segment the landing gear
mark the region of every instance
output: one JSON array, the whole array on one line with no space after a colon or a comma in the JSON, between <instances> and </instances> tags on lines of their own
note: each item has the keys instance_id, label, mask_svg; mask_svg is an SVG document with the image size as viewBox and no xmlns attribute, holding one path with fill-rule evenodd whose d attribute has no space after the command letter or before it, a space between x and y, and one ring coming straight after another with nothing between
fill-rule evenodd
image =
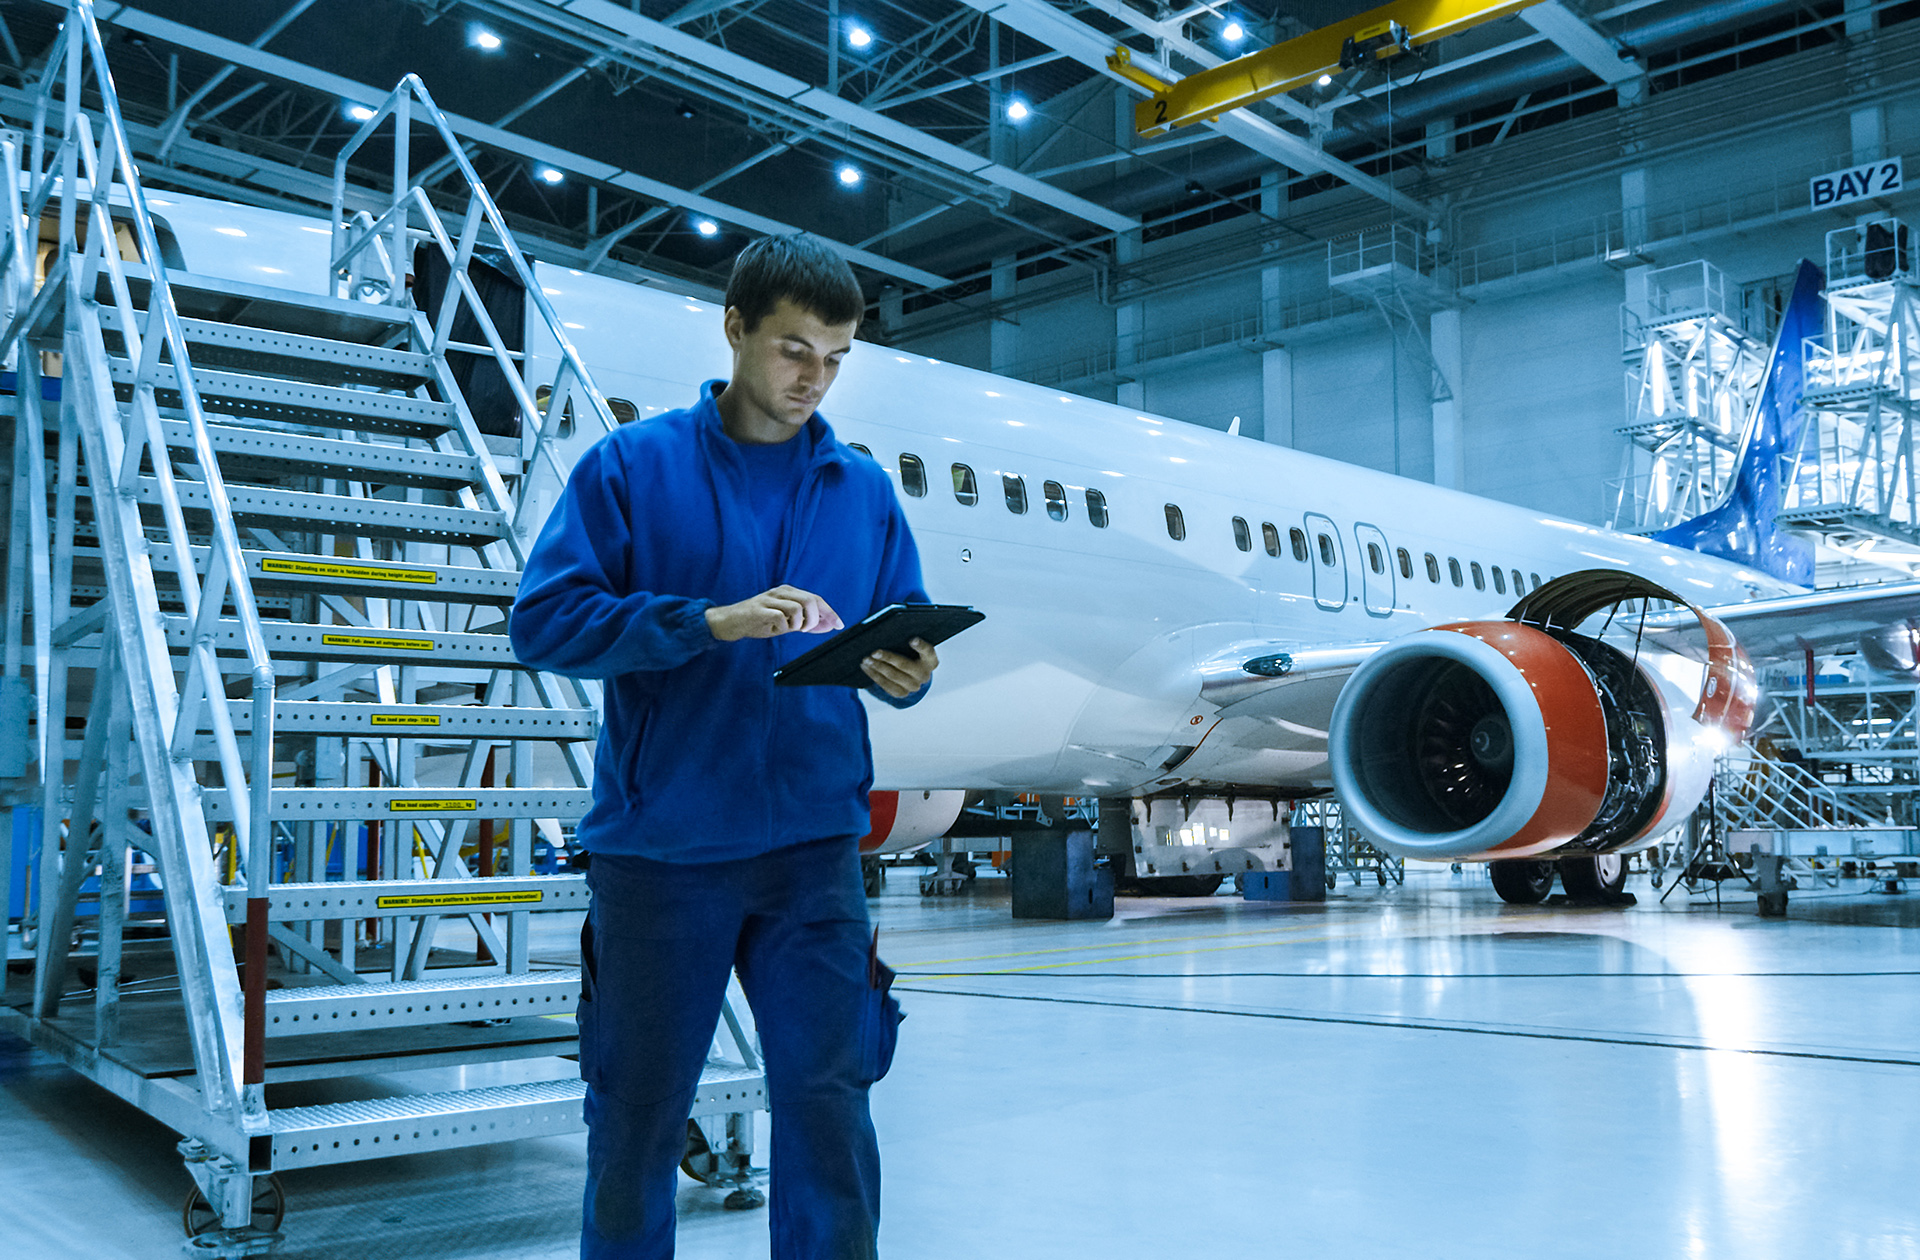
<instances>
[{"instance_id":1,"label":"landing gear","mask_svg":"<svg viewBox=\"0 0 1920 1260\"><path fill-rule=\"evenodd\" d=\"M1496 893L1508 904L1530 905L1542 903L1551 892L1556 872L1556 864L1546 861L1522 860L1501 860L1490 863L1490 873Z\"/></svg>"},{"instance_id":2,"label":"landing gear","mask_svg":"<svg viewBox=\"0 0 1920 1260\"><path fill-rule=\"evenodd\" d=\"M1569 898L1577 901L1602 899L1617 895L1623 890L1626 880L1627 859L1619 854L1605 854L1592 857L1561 859L1558 864L1561 882Z\"/></svg>"},{"instance_id":3,"label":"landing gear","mask_svg":"<svg viewBox=\"0 0 1920 1260\"><path fill-rule=\"evenodd\" d=\"M957 895L975 878L976 868L965 853L940 853L935 855L936 866L934 872L921 877L920 889L922 896L944 896Z\"/></svg>"}]
</instances>

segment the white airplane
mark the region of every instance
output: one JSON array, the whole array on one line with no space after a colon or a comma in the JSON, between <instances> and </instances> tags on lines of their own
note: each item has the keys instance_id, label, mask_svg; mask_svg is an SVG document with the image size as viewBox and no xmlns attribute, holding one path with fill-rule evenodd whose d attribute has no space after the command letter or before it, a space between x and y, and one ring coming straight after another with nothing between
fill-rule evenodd
<instances>
[{"instance_id":1,"label":"white airplane","mask_svg":"<svg viewBox=\"0 0 1920 1260\"><path fill-rule=\"evenodd\" d=\"M1625 854L1652 844L1686 820L1707 790L1714 758L1745 735L1755 700L1751 660L1866 643L1880 661L1914 662L1920 582L1812 594L1805 544L1774 530L1778 452L1797 416L1800 339L1818 329L1820 272L1807 263L1785 320L1765 393L1748 424L1740 474L1728 504L1655 540L1568 520L867 343L855 343L824 409L839 438L863 448L893 476L936 600L977 606L988 619L943 650L943 667L927 700L908 712L870 706L877 789L870 853L914 848L950 829L968 793L986 790L1131 800L1159 796L1291 800L1337 791L1349 818L1381 848L1407 857L1494 863L1495 886L1511 901L1544 898L1557 864L1568 886L1618 888ZM538 282L619 418L631 424L692 403L702 382L730 363L717 303L542 264ZM329 228L316 220L169 194L154 204L190 272L324 289ZM560 352L530 308L527 375L533 385L555 378ZM600 431L548 420L558 465L569 467Z\"/></svg>"}]
</instances>

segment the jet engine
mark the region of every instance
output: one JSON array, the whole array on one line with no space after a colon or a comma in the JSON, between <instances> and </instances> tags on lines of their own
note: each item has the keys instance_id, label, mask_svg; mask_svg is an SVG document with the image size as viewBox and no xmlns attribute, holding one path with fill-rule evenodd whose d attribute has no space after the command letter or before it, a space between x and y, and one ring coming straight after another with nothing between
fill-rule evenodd
<instances>
[{"instance_id":1,"label":"jet engine","mask_svg":"<svg viewBox=\"0 0 1920 1260\"><path fill-rule=\"evenodd\" d=\"M919 848L944 835L952 828L965 803L966 792L957 790L875 791L870 792L871 832L859 842L862 855L904 852Z\"/></svg>"},{"instance_id":2,"label":"jet engine","mask_svg":"<svg viewBox=\"0 0 1920 1260\"><path fill-rule=\"evenodd\" d=\"M1594 570L1567 575L1528 594L1503 620L1449 624L1405 636L1381 649L1356 670L1341 692L1329 732L1332 777L1349 819L1378 846L1401 856L1446 861L1588 856L1625 852L1644 847L1685 818L1705 795L1717 756L1745 736L1757 693L1752 665L1724 625L1695 607L1705 641L1691 642L1693 660L1636 640L1625 649L1574 629L1600 610L1630 600L1663 600L1691 608L1675 593L1632 575Z\"/></svg>"}]
</instances>

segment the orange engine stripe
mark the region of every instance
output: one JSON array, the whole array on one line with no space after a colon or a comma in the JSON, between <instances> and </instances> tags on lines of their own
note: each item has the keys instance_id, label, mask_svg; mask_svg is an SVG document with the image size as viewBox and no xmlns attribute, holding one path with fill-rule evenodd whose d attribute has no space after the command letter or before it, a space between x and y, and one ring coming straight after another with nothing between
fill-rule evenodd
<instances>
[{"instance_id":1,"label":"orange engine stripe","mask_svg":"<svg viewBox=\"0 0 1920 1260\"><path fill-rule=\"evenodd\" d=\"M861 853L869 853L877 850L886 842L897 820L900 796L898 791L871 791L870 798L871 830L860 842L859 849Z\"/></svg>"},{"instance_id":2,"label":"orange engine stripe","mask_svg":"<svg viewBox=\"0 0 1920 1260\"><path fill-rule=\"evenodd\" d=\"M1543 797L1533 816L1512 836L1486 851L1492 853L1572 840L1593 821L1603 801L1610 771L1605 720L1595 688L1584 667L1562 644L1540 630L1515 622L1478 622L1433 627L1474 637L1500 651L1519 669L1533 691L1546 724L1548 775Z\"/></svg>"}]
</instances>

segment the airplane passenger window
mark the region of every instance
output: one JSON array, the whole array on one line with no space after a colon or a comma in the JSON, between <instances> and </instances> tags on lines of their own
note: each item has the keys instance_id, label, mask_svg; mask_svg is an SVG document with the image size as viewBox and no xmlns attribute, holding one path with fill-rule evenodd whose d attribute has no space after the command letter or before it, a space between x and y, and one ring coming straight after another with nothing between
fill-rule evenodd
<instances>
[{"instance_id":1,"label":"airplane passenger window","mask_svg":"<svg viewBox=\"0 0 1920 1260\"><path fill-rule=\"evenodd\" d=\"M1397 561L1401 576L1405 579L1412 579L1413 575L1412 559L1408 551L1404 548L1399 548L1396 552Z\"/></svg>"},{"instance_id":2,"label":"airplane passenger window","mask_svg":"<svg viewBox=\"0 0 1920 1260\"><path fill-rule=\"evenodd\" d=\"M1330 567L1336 564L1336 548L1332 539L1328 534L1322 533L1317 536L1318 548L1322 564Z\"/></svg>"},{"instance_id":3,"label":"airplane passenger window","mask_svg":"<svg viewBox=\"0 0 1920 1260\"><path fill-rule=\"evenodd\" d=\"M1235 542L1238 549L1244 552L1250 551L1252 546L1250 529L1246 519L1235 515L1232 520Z\"/></svg>"},{"instance_id":4,"label":"airplane passenger window","mask_svg":"<svg viewBox=\"0 0 1920 1260\"><path fill-rule=\"evenodd\" d=\"M1470 562L1470 568L1475 590L1484 590L1486 586L1484 572L1479 562Z\"/></svg>"},{"instance_id":5,"label":"airplane passenger window","mask_svg":"<svg viewBox=\"0 0 1920 1260\"><path fill-rule=\"evenodd\" d=\"M1268 555L1276 558L1281 555L1281 550L1278 532L1275 526L1270 522L1263 522L1261 529L1264 547Z\"/></svg>"},{"instance_id":6,"label":"airplane passenger window","mask_svg":"<svg viewBox=\"0 0 1920 1260\"><path fill-rule=\"evenodd\" d=\"M1176 505L1169 503L1165 505L1165 515L1167 528L1170 538L1176 541L1184 540L1186 534L1183 515L1181 509Z\"/></svg>"},{"instance_id":7,"label":"airplane passenger window","mask_svg":"<svg viewBox=\"0 0 1920 1260\"><path fill-rule=\"evenodd\" d=\"M1095 528L1106 528L1109 521L1107 506L1103 493L1094 489L1088 489L1085 494L1088 519Z\"/></svg>"},{"instance_id":8,"label":"airplane passenger window","mask_svg":"<svg viewBox=\"0 0 1920 1260\"><path fill-rule=\"evenodd\" d=\"M1506 586L1502 570L1497 566L1491 566L1491 575L1496 593L1506 594Z\"/></svg>"},{"instance_id":9,"label":"airplane passenger window","mask_svg":"<svg viewBox=\"0 0 1920 1260\"><path fill-rule=\"evenodd\" d=\"M1430 582L1437 584L1440 580L1440 571L1437 557L1432 553L1425 553L1424 558L1425 569Z\"/></svg>"},{"instance_id":10,"label":"airplane passenger window","mask_svg":"<svg viewBox=\"0 0 1920 1260\"><path fill-rule=\"evenodd\" d=\"M966 506L974 506L978 500L977 484L974 472L968 465L956 463L951 466L954 492L957 501Z\"/></svg>"},{"instance_id":11,"label":"airplane passenger window","mask_svg":"<svg viewBox=\"0 0 1920 1260\"><path fill-rule=\"evenodd\" d=\"M1522 573L1516 569L1511 571L1511 581L1514 594L1518 595L1525 593L1525 587Z\"/></svg>"},{"instance_id":12,"label":"airplane passenger window","mask_svg":"<svg viewBox=\"0 0 1920 1260\"><path fill-rule=\"evenodd\" d=\"M1024 514L1028 507L1027 494L1023 478L1018 475L1003 475L1003 489L1006 505L1009 511L1015 514Z\"/></svg>"},{"instance_id":13,"label":"airplane passenger window","mask_svg":"<svg viewBox=\"0 0 1920 1260\"><path fill-rule=\"evenodd\" d=\"M1455 558L1449 557L1448 562L1449 573L1453 586L1460 587L1464 585L1463 574L1459 561Z\"/></svg>"},{"instance_id":14,"label":"airplane passenger window","mask_svg":"<svg viewBox=\"0 0 1920 1260\"><path fill-rule=\"evenodd\" d=\"M926 474L924 465L920 458L909 453L903 453L900 458L900 476L902 488L910 497L921 497L925 495L928 487Z\"/></svg>"},{"instance_id":15,"label":"airplane passenger window","mask_svg":"<svg viewBox=\"0 0 1920 1260\"><path fill-rule=\"evenodd\" d=\"M1292 553L1296 561L1304 563L1309 561L1308 547L1304 531L1298 527L1290 528L1289 535Z\"/></svg>"},{"instance_id":16,"label":"airplane passenger window","mask_svg":"<svg viewBox=\"0 0 1920 1260\"><path fill-rule=\"evenodd\" d=\"M638 415L637 407L630 401L620 398L611 397L606 400L609 408L616 422L623 425L636 419Z\"/></svg>"},{"instance_id":17,"label":"airplane passenger window","mask_svg":"<svg viewBox=\"0 0 1920 1260\"><path fill-rule=\"evenodd\" d=\"M1542 585L1542 581L1538 573L1530 571L1528 575L1530 580L1530 590L1536 590Z\"/></svg>"},{"instance_id":18,"label":"airplane passenger window","mask_svg":"<svg viewBox=\"0 0 1920 1260\"><path fill-rule=\"evenodd\" d=\"M1383 554L1376 543L1368 542L1368 559L1370 568L1377 574L1384 574L1385 568Z\"/></svg>"},{"instance_id":19,"label":"airplane passenger window","mask_svg":"<svg viewBox=\"0 0 1920 1260\"><path fill-rule=\"evenodd\" d=\"M1068 517L1068 502L1064 487L1058 481L1048 480L1043 483L1043 492L1048 516L1055 521L1065 521Z\"/></svg>"}]
</instances>

